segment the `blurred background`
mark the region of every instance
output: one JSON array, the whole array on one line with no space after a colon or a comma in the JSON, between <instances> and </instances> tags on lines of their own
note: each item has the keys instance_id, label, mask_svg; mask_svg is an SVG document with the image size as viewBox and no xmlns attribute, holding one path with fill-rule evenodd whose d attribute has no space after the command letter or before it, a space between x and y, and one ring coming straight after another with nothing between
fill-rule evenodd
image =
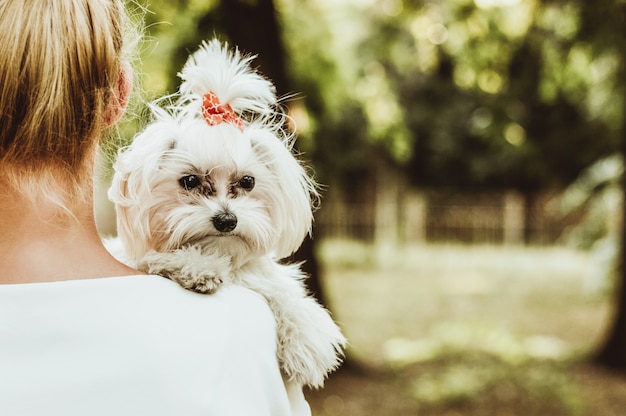
<instances>
[{"instance_id":1,"label":"blurred background","mask_svg":"<svg viewBox=\"0 0 626 416\"><path fill-rule=\"evenodd\" d=\"M258 69L274 81L298 133L298 147L325 186L312 239L307 240L295 258L306 259L310 288L331 311L351 342L345 364L320 391L306 391L315 415L626 415L626 288L622 265L623 161L626 148L626 0L150 0L149 4L128 4L137 17L146 21L147 35L137 67L143 94L120 131L126 141L145 123L145 102L178 89L177 71L202 40L218 37L257 57ZM110 171L102 169L97 215L102 234L115 234L114 214L104 195Z\"/></svg>"}]
</instances>

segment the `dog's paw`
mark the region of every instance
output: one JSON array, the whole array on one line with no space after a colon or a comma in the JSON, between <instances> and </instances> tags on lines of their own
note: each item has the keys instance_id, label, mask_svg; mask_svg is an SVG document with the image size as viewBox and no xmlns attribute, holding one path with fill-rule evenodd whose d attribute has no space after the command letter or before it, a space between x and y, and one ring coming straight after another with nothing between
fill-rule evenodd
<instances>
[{"instance_id":1,"label":"dog's paw","mask_svg":"<svg viewBox=\"0 0 626 416\"><path fill-rule=\"evenodd\" d=\"M197 276L180 275L170 274L169 278L179 284L184 288L198 293L211 294L217 291L223 282L221 276L209 274Z\"/></svg>"},{"instance_id":2,"label":"dog's paw","mask_svg":"<svg viewBox=\"0 0 626 416\"><path fill-rule=\"evenodd\" d=\"M300 384L316 388L322 387L327 376L339 367L343 359L343 352L347 342L340 329L334 322L327 311L311 298L306 298L298 302L299 309L289 312L293 315L287 320L278 319L278 356L282 371L289 379L294 380Z\"/></svg>"},{"instance_id":3,"label":"dog's paw","mask_svg":"<svg viewBox=\"0 0 626 416\"><path fill-rule=\"evenodd\" d=\"M161 275L174 281L184 288L199 293L210 294L216 292L230 273L230 260L225 257L203 254L200 248L191 246L167 252L150 251L139 261L139 269L147 273Z\"/></svg>"}]
</instances>

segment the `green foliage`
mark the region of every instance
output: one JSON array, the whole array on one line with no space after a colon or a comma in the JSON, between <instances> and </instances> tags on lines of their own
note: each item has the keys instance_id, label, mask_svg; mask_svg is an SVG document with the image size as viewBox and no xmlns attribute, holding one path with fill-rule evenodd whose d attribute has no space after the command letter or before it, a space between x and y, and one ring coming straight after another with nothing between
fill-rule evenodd
<instances>
[{"instance_id":1,"label":"green foliage","mask_svg":"<svg viewBox=\"0 0 626 416\"><path fill-rule=\"evenodd\" d=\"M430 2L393 0L332 2L328 1L281 0L285 33L297 89L305 92L307 110L316 121L314 125L315 149L338 148L337 141L371 149L403 167L414 183L427 185L511 187L526 189L563 185L573 180L583 168L616 150L624 111L623 80L619 75L619 66L624 65L623 40L615 35L622 27L614 12L618 3L605 0L598 6L575 0L562 2L540 1L459 0ZM317 154L321 165L342 175L354 166L342 163L346 152ZM352 113L355 106L361 111L364 124L346 124L342 118L346 112Z\"/></svg>"},{"instance_id":2,"label":"green foliage","mask_svg":"<svg viewBox=\"0 0 626 416\"><path fill-rule=\"evenodd\" d=\"M149 11L146 15L147 39L143 54L144 87L148 98L155 97L176 91L177 82L177 74L187 58L187 54L197 48L201 40L208 39L215 34L211 31L202 31L199 27L199 21L205 16L214 12L219 2L215 0L150 0ZM186 49L185 53L180 53L181 49Z\"/></svg>"},{"instance_id":3,"label":"green foliage","mask_svg":"<svg viewBox=\"0 0 626 416\"><path fill-rule=\"evenodd\" d=\"M619 14L620 2L613 0L590 2L579 0L474 0L427 1L417 0L317 0L275 0L286 53L286 64L293 91L299 94L290 104L300 135L300 146L314 162L323 182L350 184L353 178L371 173L376 159L385 159L403 169L412 184L475 187L515 187L526 190L569 184L587 165L617 151L624 114L624 90L625 42ZM216 35L227 39L222 10L226 4L217 0L151 0L147 17L149 39L143 53L144 88L148 99L176 89L176 75L190 51L202 40Z\"/></svg>"}]
</instances>

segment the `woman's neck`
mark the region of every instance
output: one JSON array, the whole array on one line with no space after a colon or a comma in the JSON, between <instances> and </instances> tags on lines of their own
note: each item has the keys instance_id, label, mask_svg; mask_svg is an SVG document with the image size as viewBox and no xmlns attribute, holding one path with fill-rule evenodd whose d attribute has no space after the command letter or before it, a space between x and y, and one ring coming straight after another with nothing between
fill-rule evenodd
<instances>
[{"instance_id":1,"label":"woman's neck","mask_svg":"<svg viewBox=\"0 0 626 416\"><path fill-rule=\"evenodd\" d=\"M138 272L123 265L113 258L103 246L96 228L93 212L93 205L91 201L73 207L73 217L69 217L66 213L58 214L58 207L49 202L33 204L29 199L15 195L0 202L0 283L28 283L83 279L138 274Z\"/></svg>"}]
</instances>

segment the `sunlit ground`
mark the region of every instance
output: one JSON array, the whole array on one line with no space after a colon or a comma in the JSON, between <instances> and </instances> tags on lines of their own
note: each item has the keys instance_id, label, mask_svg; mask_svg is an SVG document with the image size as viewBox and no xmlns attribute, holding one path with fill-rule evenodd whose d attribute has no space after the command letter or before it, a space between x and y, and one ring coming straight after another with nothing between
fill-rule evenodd
<instances>
[{"instance_id":1,"label":"sunlit ground","mask_svg":"<svg viewBox=\"0 0 626 416\"><path fill-rule=\"evenodd\" d=\"M325 284L336 319L341 323L351 344L348 368L333 375L322 392L306 392L315 415L496 415L500 416L517 415L623 415L626 410L626 380L584 363L601 341L610 318L609 283L598 273L599 265L591 254L563 248L513 248L446 246L421 246L399 249L386 249L381 256L370 246L337 241L322 243L321 252L325 269Z\"/></svg>"}]
</instances>

